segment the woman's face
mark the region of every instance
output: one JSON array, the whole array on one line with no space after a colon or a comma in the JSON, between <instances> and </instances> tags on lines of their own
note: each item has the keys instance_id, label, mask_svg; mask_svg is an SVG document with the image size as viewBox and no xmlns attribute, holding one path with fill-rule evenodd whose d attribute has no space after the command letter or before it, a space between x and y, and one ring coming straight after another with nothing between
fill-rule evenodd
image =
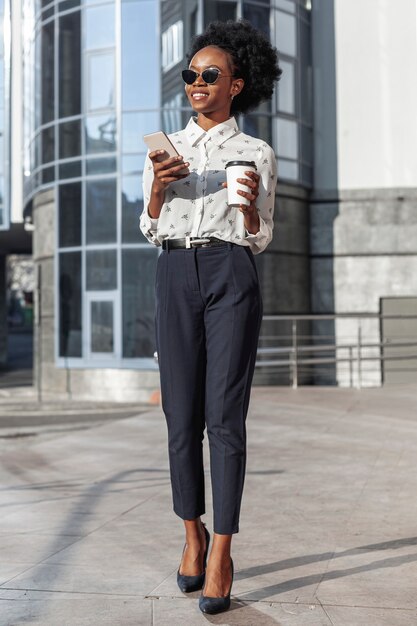
<instances>
[{"instance_id":1,"label":"woman's face","mask_svg":"<svg viewBox=\"0 0 417 626\"><path fill-rule=\"evenodd\" d=\"M236 96L242 89L244 83L243 79L232 77L233 69L231 59L228 53L219 48L213 46L209 46L198 51L192 59L189 68L200 74L191 85L186 84L185 88L188 99L192 107L197 113L222 121L220 118L228 119L230 116L230 109L232 101L232 96ZM206 83L201 75L204 70L211 68L217 68L220 72L219 76L215 83L211 84Z\"/></svg>"}]
</instances>

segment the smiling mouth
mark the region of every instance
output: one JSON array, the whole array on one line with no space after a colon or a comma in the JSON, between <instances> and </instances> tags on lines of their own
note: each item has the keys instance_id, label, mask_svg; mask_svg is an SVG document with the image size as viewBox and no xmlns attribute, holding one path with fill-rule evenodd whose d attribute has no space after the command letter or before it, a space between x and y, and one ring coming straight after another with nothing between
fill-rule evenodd
<instances>
[{"instance_id":1,"label":"smiling mouth","mask_svg":"<svg viewBox=\"0 0 417 626\"><path fill-rule=\"evenodd\" d=\"M201 100L208 97L209 94L201 92L196 92L192 94L192 98L195 100Z\"/></svg>"}]
</instances>

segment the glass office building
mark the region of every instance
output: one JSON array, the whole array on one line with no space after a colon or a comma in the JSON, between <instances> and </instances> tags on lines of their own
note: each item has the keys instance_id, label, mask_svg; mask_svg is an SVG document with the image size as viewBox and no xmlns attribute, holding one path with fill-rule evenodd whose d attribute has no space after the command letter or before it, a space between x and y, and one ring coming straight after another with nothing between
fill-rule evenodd
<instances>
[{"instance_id":1,"label":"glass office building","mask_svg":"<svg viewBox=\"0 0 417 626\"><path fill-rule=\"evenodd\" d=\"M10 111L10 48L11 44L10 35L10 6L8 0L0 0L0 23L2 27L0 31L0 230L8 229L10 222L9 197L10 171L10 150L9 133L10 125L8 122Z\"/></svg>"},{"instance_id":2,"label":"glass office building","mask_svg":"<svg viewBox=\"0 0 417 626\"><path fill-rule=\"evenodd\" d=\"M53 221L53 252L48 270L44 262L42 283L53 281L53 311L48 316L40 312L40 326L49 342L41 353L54 369L84 370L86 378L92 368L118 370L121 378L124 370L156 370L153 320L154 302L154 278L158 249L148 243L139 231L138 220L142 208L142 171L146 149L141 135L161 128L170 133L183 127L191 114L180 77L190 39L213 19L245 18L268 35L279 50L283 74L273 100L239 121L244 131L262 137L276 148L280 181L285 186L308 190L312 179L311 137L312 133L310 35L310 6L307 0L205 0L112 0L59 1L22 0L23 29L24 149L24 192L26 208L35 207L35 238L42 242ZM54 206L47 214L41 207Z\"/></svg>"}]
</instances>

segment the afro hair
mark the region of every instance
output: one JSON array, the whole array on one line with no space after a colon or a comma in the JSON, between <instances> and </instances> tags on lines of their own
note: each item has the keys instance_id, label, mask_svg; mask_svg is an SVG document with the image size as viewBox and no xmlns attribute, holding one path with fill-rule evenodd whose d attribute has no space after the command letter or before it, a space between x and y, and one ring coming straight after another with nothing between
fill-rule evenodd
<instances>
[{"instance_id":1,"label":"afro hair","mask_svg":"<svg viewBox=\"0 0 417 626\"><path fill-rule=\"evenodd\" d=\"M232 100L231 113L244 113L255 108L263 101L268 100L272 97L275 81L278 81L282 73L278 63L278 53L263 33L252 26L249 21L241 19L237 21L229 20L225 22L219 21L211 22L203 33L193 38L188 56L188 63L199 50L208 46L215 46L229 53L233 64L233 74L235 78L242 78L245 82L243 90Z\"/></svg>"}]
</instances>

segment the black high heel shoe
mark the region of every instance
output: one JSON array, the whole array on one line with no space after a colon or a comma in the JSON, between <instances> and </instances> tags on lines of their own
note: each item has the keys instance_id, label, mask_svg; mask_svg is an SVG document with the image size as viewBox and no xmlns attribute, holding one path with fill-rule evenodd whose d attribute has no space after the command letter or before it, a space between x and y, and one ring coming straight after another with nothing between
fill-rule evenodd
<instances>
[{"instance_id":1,"label":"black high heel shoe","mask_svg":"<svg viewBox=\"0 0 417 626\"><path fill-rule=\"evenodd\" d=\"M214 614L226 611L230 608L231 600L230 602L230 597L233 581L234 571L233 561L231 557L231 563L232 579L228 594L224 597L214 597L204 596L203 592L199 600L199 606L200 610L204 613L210 614Z\"/></svg>"},{"instance_id":2,"label":"black high heel shoe","mask_svg":"<svg viewBox=\"0 0 417 626\"><path fill-rule=\"evenodd\" d=\"M205 577L206 564L208 551L210 540L210 535L205 525L203 523L206 539L206 548L204 553L203 564L203 573L198 575L193 576L181 575L178 567L177 576L177 584L181 591L187 593L199 590L203 588ZM185 549L186 545L185 543L183 550L183 554Z\"/></svg>"}]
</instances>

